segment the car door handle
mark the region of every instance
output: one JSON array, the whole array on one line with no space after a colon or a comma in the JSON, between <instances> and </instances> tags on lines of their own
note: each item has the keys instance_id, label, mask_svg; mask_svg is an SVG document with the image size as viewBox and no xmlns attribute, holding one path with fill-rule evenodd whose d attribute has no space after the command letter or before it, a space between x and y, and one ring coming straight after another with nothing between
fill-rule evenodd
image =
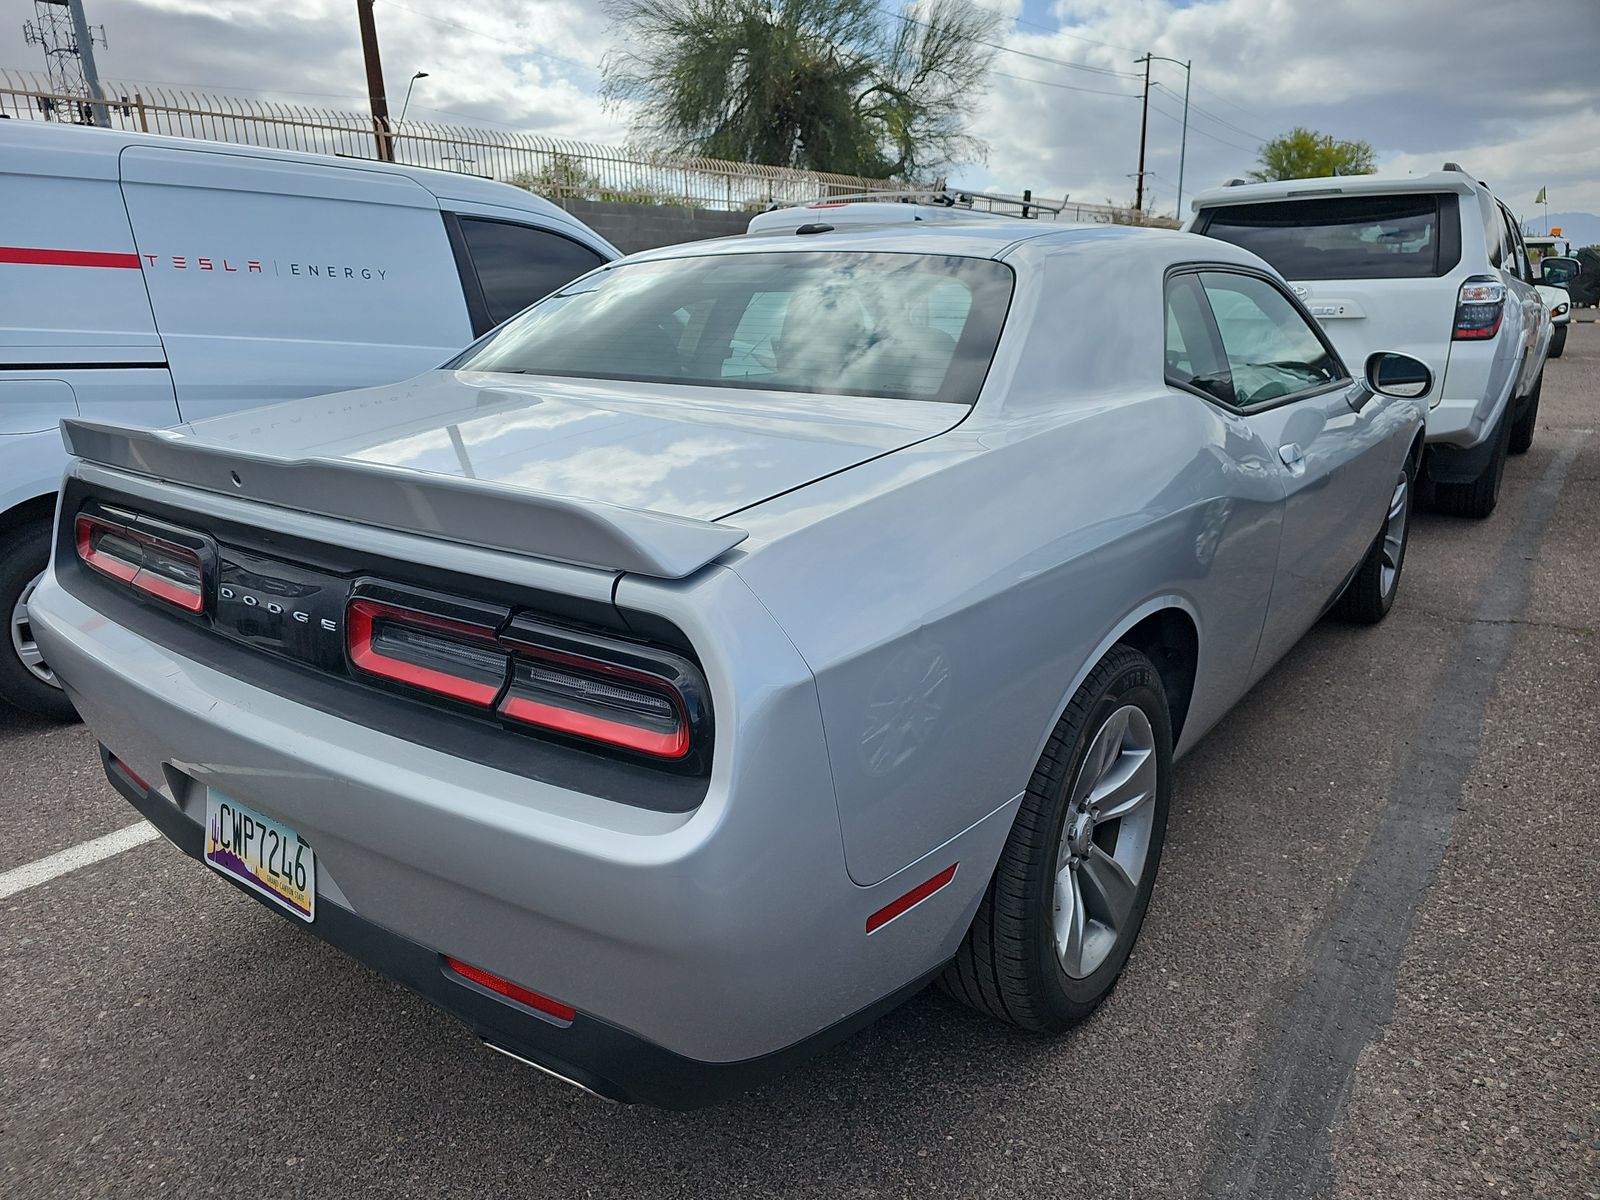
<instances>
[{"instance_id":1,"label":"car door handle","mask_svg":"<svg viewBox=\"0 0 1600 1200\"><path fill-rule=\"evenodd\" d=\"M1298 475L1303 473L1305 468L1305 456L1301 447L1295 443L1290 443L1280 447L1280 457L1284 465L1293 474Z\"/></svg>"}]
</instances>

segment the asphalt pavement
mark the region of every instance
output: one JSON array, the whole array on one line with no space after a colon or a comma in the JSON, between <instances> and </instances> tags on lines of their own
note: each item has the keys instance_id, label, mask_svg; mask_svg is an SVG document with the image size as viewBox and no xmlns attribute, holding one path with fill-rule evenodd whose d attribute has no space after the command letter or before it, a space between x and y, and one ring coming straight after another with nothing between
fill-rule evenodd
<instances>
[{"instance_id":1,"label":"asphalt pavement","mask_svg":"<svg viewBox=\"0 0 1600 1200\"><path fill-rule=\"evenodd\" d=\"M1378 628L1319 625L1179 767L1165 860L1145 931L1118 991L1092 1020L1054 1041L998 1027L929 991L812 1063L733 1102L685 1115L603 1104L481 1048L463 1027L246 898L162 841L148 842L0 899L0 1193L8 1197L149 1196L913 1197L1519 1197L1600 1199L1600 789L1600 326L1575 325L1564 358L1548 365L1534 448L1509 464L1499 510L1483 523L1423 514L1416 521L1398 605ZM32 721L0 712L0 876L134 823L134 814L105 784L87 730Z\"/></svg>"}]
</instances>

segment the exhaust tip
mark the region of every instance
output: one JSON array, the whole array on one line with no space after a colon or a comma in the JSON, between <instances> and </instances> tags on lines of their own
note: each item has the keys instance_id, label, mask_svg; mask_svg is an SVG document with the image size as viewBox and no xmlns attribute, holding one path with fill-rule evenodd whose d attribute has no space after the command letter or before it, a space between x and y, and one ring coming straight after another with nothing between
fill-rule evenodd
<instances>
[{"instance_id":1,"label":"exhaust tip","mask_svg":"<svg viewBox=\"0 0 1600 1200\"><path fill-rule=\"evenodd\" d=\"M555 1079L608 1104L621 1104L619 1100L598 1091L591 1087L552 1068L527 1058L488 1040L483 1040L483 1044L489 1049Z\"/></svg>"}]
</instances>

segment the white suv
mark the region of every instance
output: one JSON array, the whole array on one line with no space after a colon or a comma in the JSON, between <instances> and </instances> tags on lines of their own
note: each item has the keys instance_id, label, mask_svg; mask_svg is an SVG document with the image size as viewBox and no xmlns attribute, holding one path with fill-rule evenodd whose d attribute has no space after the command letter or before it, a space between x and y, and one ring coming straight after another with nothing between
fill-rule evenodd
<instances>
[{"instance_id":1,"label":"white suv","mask_svg":"<svg viewBox=\"0 0 1600 1200\"><path fill-rule=\"evenodd\" d=\"M1323 325L1346 361L1359 363L1377 349L1394 349L1425 361L1440 381L1427 416L1427 476L1434 485L1436 506L1461 515L1485 517L1495 508L1506 455L1528 450L1535 428L1543 367L1551 338L1551 318L1538 292L1518 224L1487 187L1453 163L1437 173L1407 177L1356 176L1231 185L1197 195L1188 230L1246 247L1276 267Z\"/></svg>"}]
</instances>

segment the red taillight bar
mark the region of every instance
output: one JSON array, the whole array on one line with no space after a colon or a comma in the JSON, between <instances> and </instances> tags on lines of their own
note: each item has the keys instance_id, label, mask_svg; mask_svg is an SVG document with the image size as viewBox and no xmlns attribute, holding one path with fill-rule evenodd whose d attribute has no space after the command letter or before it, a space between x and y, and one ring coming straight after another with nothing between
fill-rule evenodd
<instances>
[{"instance_id":1,"label":"red taillight bar","mask_svg":"<svg viewBox=\"0 0 1600 1200\"><path fill-rule=\"evenodd\" d=\"M142 530L80 513L75 520L75 542L79 558L94 570L172 605L197 614L204 611L204 567L198 554L190 549L154 536ZM95 546L95 536L98 532L125 539L139 548L138 562L120 558ZM195 571L196 583L193 589L156 572L152 558L185 563Z\"/></svg>"},{"instance_id":2,"label":"red taillight bar","mask_svg":"<svg viewBox=\"0 0 1600 1200\"><path fill-rule=\"evenodd\" d=\"M448 968L457 975L493 992L564 1022L572 1022L576 1016L576 1011L573 1007L511 982L484 970L446 955L444 961Z\"/></svg>"},{"instance_id":3,"label":"red taillight bar","mask_svg":"<svg viewBox=\"0 0 1600 1200\"><path fill-rule=\"evenodd\" d=\"M377 622L390 619L399 624L461 638L483 647L496 647L493 629L358 597L350 601L346 614L346 644L351 662L359 669L375 676L438 694L448 698L487 708L499 695L504 679L494 683L473 680L383 654L374 644Z\"/></svg>"},{"instance_id":4,"label":"red taillight bar","mask_svg":"<svg viewBox=\"0 0 1600 1200\"><path fill-rule=\"evenodd\" d=\"M498 710L507 718L554 731L593 740L662 758L681 759L690 752L691 740L688 725L680 716L675 730L668 734L529 699L508 694Z\"/></svg>"}]
</instances>

